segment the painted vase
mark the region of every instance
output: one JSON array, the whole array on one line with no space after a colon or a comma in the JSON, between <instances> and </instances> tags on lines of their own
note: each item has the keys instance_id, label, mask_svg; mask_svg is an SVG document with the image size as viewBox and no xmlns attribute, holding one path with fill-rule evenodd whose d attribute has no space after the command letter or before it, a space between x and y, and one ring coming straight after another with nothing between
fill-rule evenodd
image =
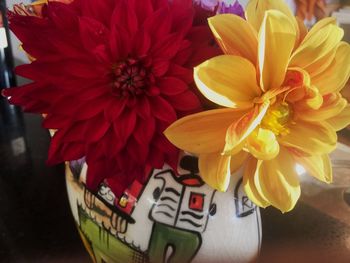
<instances>
[{"instance_id":1,"label":"painted vase","mask_svg":"<svg viewBox=\"0 0 350 263\"><path fill-rule=\"evenodd\" d=\"M94 262L100 263L105 262L135 263L148 262L152 263L167 262L175 263L196 262L200 263L207 262L255 262L259 253L261 238L261 222L259 209L248 199L243 189L241 172L232 175L229 190L224 193L216 191L204 183L198 175L198 161L195 157L183 154L180 161L177 175L167 164L160 170L153 170L148 182L143 186L135 180L121 196L116 196L111 189L106 181L101 184L97 193L90 192L85 186L87 166L83 160L67 163L66 170L66 179L70 205L83 242Z\"/></svg>"}]
</instances>

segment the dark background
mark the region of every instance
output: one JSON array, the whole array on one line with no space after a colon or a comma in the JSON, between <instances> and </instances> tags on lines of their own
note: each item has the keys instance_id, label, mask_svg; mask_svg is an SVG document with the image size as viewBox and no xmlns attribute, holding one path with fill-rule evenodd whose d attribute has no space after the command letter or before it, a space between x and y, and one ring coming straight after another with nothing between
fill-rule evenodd
<instances>
[{"instance_id":1,"label":"dark background","mask_svg":"<svg viewBox=\"0 0 350 263\"><path fill-rule=\"evenodd\" d=\"M63 165L48 167L45 163L49 140L49 135L47 131L41 128L41 117L29 114L23 114L15 107L8 105L7 101L1 98L0 103L0 262L89 262L89 258L80 241L69 206L66 193Z\"/></svg>"}]
</instances>

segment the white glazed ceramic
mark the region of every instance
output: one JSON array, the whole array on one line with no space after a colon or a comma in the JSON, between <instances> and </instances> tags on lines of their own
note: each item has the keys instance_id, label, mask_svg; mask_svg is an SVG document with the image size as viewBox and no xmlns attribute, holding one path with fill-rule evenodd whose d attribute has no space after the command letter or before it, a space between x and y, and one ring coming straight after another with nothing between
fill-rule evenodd
<instances>
[{"instance_id":1,"label":"white glazed ceramic","mask_svg":"<svg viewBox=\"0 0 350 263\"><path fill-rule=\"evenodd\" d=\"M239 173L232 175L231 183L228 191L224 193L218 192L202 182L197 174L197 158L186 155L181 158L177 176L167 165L161 170L154 170L149 180L145 186L135 182L127 189L121 197L116 197L106 183L102 183L98 193L92 193L85 188L85 182L87 167L83 161L71 163L67 168L66 178L69 198L73 214L84 243L90 254L96 262L112 262L129 263L150 262L154 263L163 262L181 263L190 262L204 263L209 262L254 262L258 255L261 239L261 225L259 209L247 198L243 190L241 177Z\"/></svg>"}]
</instances>

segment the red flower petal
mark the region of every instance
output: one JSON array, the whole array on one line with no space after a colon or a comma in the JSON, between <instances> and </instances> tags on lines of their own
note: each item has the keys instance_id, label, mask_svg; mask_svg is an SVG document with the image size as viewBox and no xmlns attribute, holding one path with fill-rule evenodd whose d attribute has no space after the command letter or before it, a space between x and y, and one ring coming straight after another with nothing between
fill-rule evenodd
<instances>
[{"instance_id":1,"label":"red flower petal","mask_svg":"<svg viewBox=\"0 0 350 263\"><path fill-rule=\"evenodd\" d=\"M152 51L153 55L155 58L168 59L172 59L177 53L179 49L181 41L181 35L177 33L174 33L162 39L158 39L158 42L153 46Z\"/></svg>"},{"instance_id":2,"label":"red flower petal","mask_svg":"<svg viewBox=\"0 0 350 263\"><path fill-rule=\"evenodd\" d=\"M75 33L74 30L76 27L78 23L77 15L71 7L66 4L58 2L51 2L50 5L47 5L46 10L46 16L53 22L56 27L63 31L66 30L70 31L71 33Z\"/></svg>"},{"instance_id":3,"label":"red flower petal","mask_svg":"<svg viewBox=\"0 0 350 263\"><path fill-rule=\"evenodd\" d=\"M150 98L152 110L152 112L155 116L157 118L166 122L171 123L177 119L176 113L174 109L171 104L161 97L159 96L154 97Z\"/></svg>"},{"instance_id":4,"label":"red flower petal","mask_svg":"<svg viewBox=\"0 0 350 263\"><path fill-rule=\"evenodd\" d=\"M91 119L88 120L85 127L84 139L88 142L95 142L100 140L111 126L111 124L105 121L104 117L102 113L100 113L100 114Z\"/></svg>"},{"instance_id":5,"label":"red flower petal","mask_svg":"<svg viewBox=\"0 0 350 263\"><path fill-rule=\"evenodd\" d=\"M40 63L34 61L30 64L26 64L18 66L15 68L15 72L16 74L28 79L35 80L41 80L44 78L45 74L40 69Z\"/></svg>"},{"instance_id":6,"label":"red flower petal","mask_svg":"<svg viewBox=\"0 0 350 263\"><path fill-rule=\"evenodd\" d=\"M126 101L124 100L112 99L111 101L110 99L109 105L105 108L104 113L106 120L113 122L118 118L123 111L126 105Z\"/></svg>"},{"instance_id":7,"label":"red flower petal","mask_svg":"<svg viewBox=\"0 0 350 263\"><path fill-rule=\"evenodd\" d=\"M112 60L116 61L121 60L127 58L130 52L131 48L129 44L130 42L130 37L126 30L126 29L123 28L115 24L112 24L110 39L109 41L112 59Z\"/></svg>"},{"instance_id":8,"label":"red flower petal","mask_svg":"<svg viewBox=\"0 0 350 263\"><path fill-rule=\"evenodd\" d=\"M173 30L180 33L184 35L186 35L192 27L194 15L192 7L192 1L190 0L176 0L174 1L173 2L172 10L173 18Z\"/></svg>"},{"instance_id":9,"label":"red flower petal","mask_svg":"<svg viewBox=\"0 0 350 263\"><path fill-rule=\"evenodd\" d=\"M165 158L165 162L175 171L177 171L177 169L179 161L179 152L180 152L177 148L173 147L171 148L173 149L169 149L166 153Z\"/></svg>"},{"instance_id":10,"label":"red flower petal","mask_svg":"<svg viewBox=\"0 0 350 263\"><path fill-rule=\"evenodd\" d=\"M67 143L73 143L78 141L80 142L84 141L84 137L82 136L85 132L85 131L87 124L86 122L76 122L70 126L68 130L67 128L63 133L65 134L62 137L62 142Z\"/></svg>"},{"instance_id":11,"label":"red flower petal","mask_svg":"<svg viewBox=\"0 0 350 263\"><path fill-rule=\"evenodd\" d=\"M170 63L169 73L170 71L171 76L173 76L182 80L186 83L189 84L193 82L193 70L183 67L177 64L172 63L171 65Z\"/></svg>"},{"instance_id":12,"label":"red flower petal","mask_svg":"<svg viewBox=\"0 0 350 263\"><path fill-rule=\"evenodd\" d=\"M68 60L64 62L60 71L64 71L65 75L69 75L81 78L86 78L90 79L91 78L98 79L98 76L104 73L105 69L101 66L99 65L95 65L93 61L85 61L85 64L83 61L75 60Z\"/></svg>"},{"instance_id":13,"label":"red flower petal","mask_svg":"<svg viewBox=\"0 0 350 263\"><path fill-rule=\"evenodd\" d=\"M88 17L80 17L79 19L79 23L80 35L83 45L87 51L91 52L91 50L93 50L98 46L107 42L110 34L108 29L100 22L95 20Z\"/></svg>"},{"instance_id":14,"label":"red flower petal","mask_svg":"<svg viewBox=\"0 0 350 263\"><path fill-rule=\"evenodd\" d=\"M202 26L200 27L193 27L189 33L187 38L191 41L192 45L193 52L191 57L190 58L190 63L187 64L188 67L193 67L212 57L218 56L218 55L222 54L222 50L213 45L213 39L212 34L210 30L207 26Z\"/></svg>"},{"instance_id":15,"label":"red flower petal","mask_svg":"<svg viewBox=\"0 0 350 263\"><path fill-rule=\"evenodd\" d=\"M119 140L125 144L127 140L131 135L134 130L136 123L137 118L135 112L130 110L124 110L123 112L114 123L113 125L115 133L118 139Z\"/></svg>"},{"instance_id":16,"label":"red flower petal","mask_svg":"<svg viewBox=\"0 0 350 263\"><path fill-rule=\"evenodd\" d=\"M151 108L150 104L148 100L148 98L143 97L138 100L136 109L138 114L143 120L142 122L146 120L150 117L151 113Z\"/></svg>"},{"instance_id":17,"label":"red flower petal","mask_svg":"<svg viewBox=\"0 0 350 263\"><path fill-rule=\"evenodd\" d=\"M87 175L86 182L88 188L93 191L97 191L100 184L103 180L104 179L106 174L110 173L110 171L108 171L108 167L105 162L104 160L94 160L92 161L87 163L88 165Z\"/></svg>"},{"instance_id":18,"label":"red flower petal","mask_svg":"<svg viewBox=\"0 0 350 263\"><path fill-rule=\"evenodd\" d=\"M169 7L169 0L155 0L151 1L153 5L153 9L156 10L164 8Z\"/></svg>"},{"instance_id":19,"label":"red flower petal","mask_svg":"<svg viewBox=\"0 0 350 263\"><path fill-rule=\"evenodd\" d=\"M118 156L119 152L121 151L125 144L119 140L116 136L113 129L109 129L101 140L103 151L105 154L105 155L110 157L111 158Z\"/></svg>"},{"instance_id":20,"label":"red flower petal","mask_svg":"<svg viewBox=\"0 0 350 263\"><path fill-rule=\"evenodd\" d=\"M147 32L152 36L154 41L156 41L160 38L170 33L172 25L172 16L169 12L169 11L168 7L166 7L159 10L158 10L148 17L143 24L144 27Z\"/></svg>"},{"instance_id":21,"label":"red flower petal","mask_svg":"<svg viewBox=\"0 0 350 263\"><path fill-rule=\"evenodd\" d=\"M143 121L137 122L134 134L133 135L137 142L141 144L145 144L144 143L148 145L150 141L153 137L156 130L156 125L155 121L153 117L151 117Z\"/></svg>"},{"instance_id":22,"label":"red flower petal","mask_svg":"<svg viewBox=\"0 0 350 263\"><path fill-rule=\"evenodd\" d=\"M22 104L22 108L24 112L29 112L41 114L45 112L48 108L48 104L44 102L40 102L31 100L28 100L28 101Z\"/></svg>"},{"instance_id":23,"label":"red flower petal","mask_svg":"<svg viewBox=\"0 0 350 263\"><path fill-rule=\"evenodd\" d=\"M117 3L112 15L111 22L111 26L116 25L121 28L125 29L126 32L129 36L131 38L134 36L138 29L138 19L136 15L133 1L123 0L119 0Z\"/></svg>"},{"instance_id":24,"label":"red flower petal","mask_svg":"<svg viewBox=\"0 0 350 263\"><path fill-rule=\"evenodd\" d=\"M146 18L150 16L152 14L153 10L153 8L152 1L146 1L134 0L130 0L128 1L133 1L136 9L136 13L140 24L143 24Z\"/></svg>"},{"instance_id":25,"label":"red flower petal","mask_svg":"<svg viewBox=\"0 0 350 263\"><path fill-rule=\"evenodd\" d=\"M134 46L133 51L133 55L136 57L141 57L145 56L148 52L151 46L151 38L148 32L147 32L143 29L137 32L133 40Z\"/></svg>"},{"instance_id":26,"label":"red flower petal","mask_svg":"<svg viewBox=\"0 0 350 263\"><path fill-rule=\"evenodd\" d=\"M42 126L47 129L62 129L70 125L71 120L65 116L55 114L48 114L44 119Z\"/></svg>"},{"instance_id":27,"label":"red flower petal","mask_svg":"<svg viewBox=\"0 0 350 263\"><path fill-rule=\"evenodd\" d=\"M83 101L91 101L96 99L100 100L99 99L104 96L101 95L106 95L105 97L109 96L111 92L112 86L110 83L104 83L92 81L88 82L88 83L80 81L80 85L82 85L82 87L77 87L78 84L72 84L72 85L68 83L65 85L60 86L60 88L69 89L76 89L77 94L75 95L80 99Z\"/></svg>"},{"instance_id":28,"label":"red flower petal","mask_svg":"<svg viewBox=\"0 0 350 263\"><path fill-rule=\"evenodd\" d=\"M182 111L189 111L198 110L200 107L200 103L197 97L192 91L186 90L188 91L183 92L183 93L172 96L167 97L167 98L171 103L172 106L176 109Z\"/></svg>"},{"instance_id":29,"label":"red flower petal","mask_svg":"<svg viewBox=\"0 0 350 263\"><path fill-rule=\"evenodd\" d=\"M62 155L66 161L70 161L79 159L83 157L85 152L85 144L83 143L78 143L74 143L63 144L65 145L62 147Z\"/></svg>"},{"instance_id":30,"label":"red flower petal","mask_svg":"<svg viewBox=\"0 0 350 263\"><path fill-rule=\"evenodd\" d=\"M168 153L166 152L173 151L175 149L177 149L167 140L169 139L165 138L162 134L156 134L154 140L153 139L154 146L155 146L163 152Z\"/></svg>"},{"instance_id":31,"label":"red flower petal","mask_svg":"<svg viewBox=\"0 0 350 263\"><path fill-rule=\"evenodd\" d=\"M194 51L190 41L182 41L178 51L174 59L173 60L174 63L181 65L185 65L192 55L192 54Z\"/></svg>"},{"instance_id":32,"label":"red flower petal","mask_svg":"<svg viewBox=\"0 0 350 263\"><path fill-rule=\"evenodd\" d=\"M167 72L169 68L170 63L168 59L164 60L165 59L155 59L152 64L153 64L152 72L156 77L160 77L167 73Z\"/></svg>"},{"instance_id":33,"label":"red flower petal","mask_svg":"<svg viewBox=\"0 0 350 263\"><path fill-rule=\"evenodd\" d=\"M133 137L131 137L128 143L129 147L126 148L129 157L130 156L133 160L134 162L142 164L146 161L148 155L149 149L149 147L148 143L145 142L141 143L137 142Z\"/></svg>"},{"instance_id":34,"label":"red flower petal","mask_svg":"<svg viewBox=\"0 0 350 263\"><path fill-rule=\"evenodd\" d=\"M80 0L78 1L73 1L71 5L75 5L76 3L76 9L80 11L83 16L87 16L103 22L106 26L109 25L110 20L109 20L112 15L113 9L114 11L115 3L118 1L112 0L105 0L101 1L91 0ZM51 1L50 4L51 6Z\"/></svg>"},{"instance_id":35,"label":"red flower petal","mask_svg":"<svg viewBox=\"0 0 350 263\"><path fill-rule=\"evenodd\" d=\"M104 147L100 147L101 145L100 141L99 141L87 144L86 145L86 151L87 153L85 159L88 164L96 161L103 160L108 161L107 157L104 151L103 150ZM108 131L107 131L105 135L108 134ZM107 162L106 163L107 165Z\"/></svg>"},{"instance_id":36,"label":"red flower petal","mask_svg":"<svg viewBox=\"0 0 350 263\"><path fill-rule=\"evenodd\" d=\"M148 89L146 93L147 95L152 97L157 96L160 94L160 89L156 86L152 86L149 88Z\"/></svg>"},{"instance_id":37,"label":"red flower petal","mask_svg":"<svg viewBox=\"0 0 350 263\"><path fill-rule=\"evenodd\" d=\"M164 153L158 148L154 146L150 146L152 147L152 154L149 154L148 157L148 161L152 166L153 167L157 169L161 169L163 167L165 159Z\"/></svg>"},{"instance_id":38,"label":"red flower petal","mask_svg":"<svg viewBox=\"0 0 350 263\"><path fill-rule=\"evenodd\" d=\"M48 154L47 164L50 165L58 164L59 163L64 161L64 160L60 152L62 144L62 140L64 133L63 131L59 130L54 135L51 140L50 146Z\"/></svg>"},{"instance_id":39,"label":"red flower petal","mask_svg":"<svg viewBox=\"0 0 350 263\"><path fill-rule=\"evenodd\" d=\"M181 80L177 78L173 77L166 77L158 80L158 84L160 88L161 93L165 94L170 96L178 94L185 92L188 88L188 86Z\"/></svg>"}]
</instances>

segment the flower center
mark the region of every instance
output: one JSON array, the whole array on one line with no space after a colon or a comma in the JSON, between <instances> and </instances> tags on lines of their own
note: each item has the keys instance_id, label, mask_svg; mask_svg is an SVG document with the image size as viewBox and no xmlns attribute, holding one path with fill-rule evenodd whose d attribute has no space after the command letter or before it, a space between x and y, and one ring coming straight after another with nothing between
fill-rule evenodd
<instances>
[{"instance_id":1,"label":"flower center","mask_svg":"<svg viewBox=\"0 0 350 263\"><path fill-rule=\"evenodd\" d=\"M141 61L131 58L129 58L124 61L117 64L113 67L113 79L112 94L120 98L124 98L132 96L139 96L145 93L149 83L149 79L146 68L143 65Z\"/></svg>"},{"instance_id":2,"label":"flower center","mask_svg":"<svg viewBox=\"0 0 350 263\"><path fill-rule=\"evenodd\" d=\"M289 133L289 128L288 130L287 124L291 121L293 113L291 108L289 104L285 102L276 102L269 108L261 123L261 127L267 129L271 131L276 135L285 135Z\"/></svg>"}]
</instances>

